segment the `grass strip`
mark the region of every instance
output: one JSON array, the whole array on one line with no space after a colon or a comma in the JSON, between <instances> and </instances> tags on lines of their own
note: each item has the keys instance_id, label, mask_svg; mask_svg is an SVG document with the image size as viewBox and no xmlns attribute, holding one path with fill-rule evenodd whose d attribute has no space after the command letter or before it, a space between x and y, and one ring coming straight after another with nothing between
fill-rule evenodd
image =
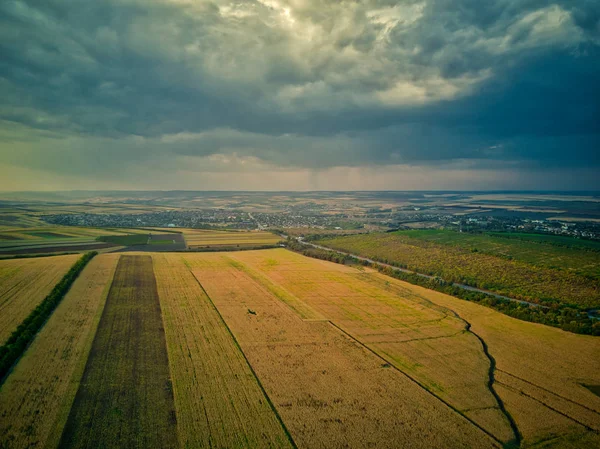
<instances>
[{"instance_id":1,"label":"grass strip","mask_svg":"<svg viewBox=\"0 0 600 449\"><path fill-rule=\"evenodd\" d=\"M4 345L0 347L0 385L1 385L14 365L21 357L31 342L63 298L69 290L75 280L87 264L98 252L88 252L81 257L55 286L50 293L13 332Z\"/></svg>"}]
</instances>

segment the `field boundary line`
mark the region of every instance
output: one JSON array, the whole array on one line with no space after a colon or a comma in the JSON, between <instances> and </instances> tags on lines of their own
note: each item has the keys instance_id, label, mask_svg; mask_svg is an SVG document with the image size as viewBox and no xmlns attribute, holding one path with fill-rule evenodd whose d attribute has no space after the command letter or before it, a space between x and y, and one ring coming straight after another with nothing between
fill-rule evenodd
<instances>
[{"instance_id":1,"label":"field boundary line","mask_svg":"<svg viewBox=\"0 0 600 449\"><path fill-rule=\"evenodd\" d=\"M528 384L540 389L557 397L572 403L583 408L600 416L600 412L597 411L578 402L572 400L559 394L547 389L527 380L510 373L501 369L497 369L497 371L505 374Z\"/></svg>"},{"instance_id":2,"label":"field boundary line","mask_svg":"<svg viewBox=\"0 0 600 449\"><path fill-rule=\"evenodd\" d=\"M515 420L505 407L504 403L495 389L493 385L496 381L494 374L496 367L496 361L489 351L487 344L483 338L473 331L471 329L471 323L466 320L453 310L452 311L455 315L466 324L466 330L476 337L481 343L484 353L488 359L490 364L488 372L488 388L498 403L500 409L507 419L514 434L517 446L520 447L522 442L522 436Z\"/></svg>"},{"instance_id":3,"label":"field boundary line","mask_svg":"<svg viewBox=\"0 0 600 449\"><path fill-rule=\"evenodd\" d=\"M471 334L480 342L483 352L489 363L488 376L488 381L487 383L488 389L496 401L500 410L507 420L510 426L514 436L514 441L519 448L522 442L522 436L514 419L506 409L504 403L493 387L495 380L494 373L496 369L496 361L489 351L487 344L483 338L473 331L471 323L462 317L454 310L448 307L437 304L430 300L417 294L421 301L415 301L441 312L447 316L452 316L462 322L464 326L463 332Z\"/></svg>"},{"instance_id":4,"label":"field boundary line","mask_svg":"<svg viewBox=\"0 0 600 449\"><path fill-rule=\"evenodd\" d=\"M393 369L405 376L411 381L417 385L423 390L430 395L441 402L453 411L479 429L491 438L502 447L506 445L501 441L488 431L465 415L452 405L429 390L420 382L390 362L377 352L353 336L330 320L329 319L328 323L346 336L374 355L378 358L383 361Z\"/></svg>"},{"instance_id":5,"label":"field boundary line","mask_svg":"<svg viewBox=\"0 0 600 449\"><path fill-rule=\"evenodd\" d=\"M187 264L185 264L188 269L207 298L212 307L218 315L220 320L227 330L235 345L242 355L254 377L258 385L261 390L274 413L289 441L293 448L298 449L298 448L283 420L261 382L259 378L240 345L237 339L229 327L218 309L200 281Z\"/></svg>"},{"instance_id":6,"label":"field boundary line","mask_svg":"<svg viewBox=\"0 0 600 449\"><path fill-rule=\"evenodd\" d=\"M587 430L594 433L599 434L600 432L599 430L594 429L561 411L532 396L518 388L507 384L500 381L496 381L497 383L510 390L514 392L529 398L541 404L551 410L570 420L583 427Z\"/></svg>"}]
</instances>

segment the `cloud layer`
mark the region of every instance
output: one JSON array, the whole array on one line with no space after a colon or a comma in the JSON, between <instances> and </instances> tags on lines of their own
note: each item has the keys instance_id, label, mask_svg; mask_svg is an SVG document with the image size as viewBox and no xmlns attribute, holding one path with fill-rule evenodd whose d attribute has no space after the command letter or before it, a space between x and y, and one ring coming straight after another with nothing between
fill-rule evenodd
<instances>
[{"instance_id":1,"label":"cloud layer","mask_svg":"<svg viewBox=\"0 0 600 449\"><path fill-rule=\"evenodd\" d=\"M266 188L265 173L272 173L271 188L285 188L285 182L275 180L279 171L295 179L294 188L320 188L314 182L324 171L352 173L362 182L342 182L340 188L368 188L381 173L410 173L410 166L439 175L438 181L447 178L447 188L457 188L457 171L483 189L487 178L496 189L524 186L551 173L563 173L562 188L600 188L600 183L588 170L599 168L600 126L600 3L596 0L565 1L509 0L482 2L473 0L367 1L267 0L256 1L134 0L82 2L73 0L17 1L0 2L0 159L7 175L0 189L10 189L16 180L10 176L12 167L28 173L44 173L39 187L77 183L77 178L104 186L118 181L124 188L141 186L137 173L159 173L156 188L194 188L195 177L214 177L214 188L227 188L227 177L218 173L244 173L241 188ZM428 188L425 178L399 186L388 180L390 188ZM541 182L538 188L551 188L555 184ZM182 172L190 177L182 186Z\"/></svg>"}]
</instances>

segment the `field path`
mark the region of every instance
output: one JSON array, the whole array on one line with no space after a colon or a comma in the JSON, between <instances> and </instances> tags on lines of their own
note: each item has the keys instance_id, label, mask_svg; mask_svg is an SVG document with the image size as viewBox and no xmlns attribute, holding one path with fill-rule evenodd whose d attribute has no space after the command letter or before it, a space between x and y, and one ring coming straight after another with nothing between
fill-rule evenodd
<instances>
[{"instance_id":1,"label":"field path","mask_svg":"<svg viewBox=\"0 0 600 449\"><path fill-rule=\"evenodd\" d=\"M503 401L497 392L494 386L496 369L496 362L493 356L490 354L488 346L484 339L472 330L472 325L454 311L452 309L452 312L456 317L465 322L466 326L466 330L476 337L481 343L484 353L489 360L488 383L488 389L495 398L499 408L506 418L509 423L514 435L514 443L518 446L520 446L522 441L522 437L517 424L510 413L507 410Z\"/></svg>"},{"instance_id":2,"label":"field path","mask_svg":"<svg viewBox=\"0 0 600 449\"><path fill-rule=\"evenodd\" d=\"M169 376L169 367L160 305L151 256L121 256L77 394L61 439L61 448L178 448L174 402Z\"/></svg>"}]
</instances>

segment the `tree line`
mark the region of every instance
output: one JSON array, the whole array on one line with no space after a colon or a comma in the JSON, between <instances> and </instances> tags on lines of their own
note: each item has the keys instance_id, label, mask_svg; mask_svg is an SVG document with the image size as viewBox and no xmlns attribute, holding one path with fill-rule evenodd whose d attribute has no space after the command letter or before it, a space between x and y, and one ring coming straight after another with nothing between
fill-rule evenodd
<instances>
[{"instance_id":1,"label":"tree line","mask_svg":"<svg viewBox=\"0 0 600 449\"><path fill-rule=\"evenodd\" d=\"M4 380L12 367L20 358L52 313L69 290L73 283L87 264L98 253L94 251L84 254L70 269L38 306L23 321L0 348L0 383Z\"/></svg>"}]
</instances>

